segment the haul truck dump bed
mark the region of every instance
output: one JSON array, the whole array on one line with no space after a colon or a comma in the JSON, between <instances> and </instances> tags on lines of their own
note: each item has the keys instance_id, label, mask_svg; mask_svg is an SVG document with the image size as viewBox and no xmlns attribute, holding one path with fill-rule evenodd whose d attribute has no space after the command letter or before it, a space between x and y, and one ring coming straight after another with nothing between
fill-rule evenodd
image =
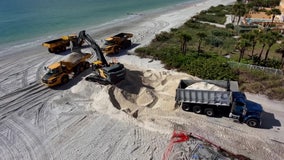
<instances>
[{"instance_id":1,"label":"haul truck dump bed","mask_svg":"<svg viewBox=\"0 0 284 160\"><path fill-rule=\"evenodd\" d=\"M42 43L42 46L47 47L49 52L52 53L57 53L61 52L66 51L69 46L70 46L71 42L73 42L77 40L77 36L75 35L71 35L67 36L62 36L61 38L57 39L56 39Z\"/></svg>"},{"instance_id":2,"label":"haul truck dump bed","mask_svg":"<svg viewBox=\"0 0 284 160\"><path fill-rule=\"evenodd\" d=\"M230 106L231 100L231 91L239 91L238 87L238 83L236 81L232 81L228 82L227 81L209 80L181 80L178 87L176 91L176 101L186 102L191 103L210 104L215 105ZM198 85L193 86L191 85L196 84ZM212 86L212 84L214 85L216 86ZM227 88L230 87L229 89Z\"/></svg>"}]
</instances>

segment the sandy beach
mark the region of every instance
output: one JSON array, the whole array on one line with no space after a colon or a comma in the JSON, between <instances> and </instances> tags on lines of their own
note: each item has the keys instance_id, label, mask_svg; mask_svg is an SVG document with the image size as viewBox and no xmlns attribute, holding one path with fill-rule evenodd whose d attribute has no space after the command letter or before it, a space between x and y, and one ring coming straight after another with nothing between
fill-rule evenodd
<instances>
[{"instance_id":1,"label":"sandy beach","mask_svg":"<svg viewBox=\"0 0 284 160\"><path fill-rule=\"evenodd\" d=\"M120 32L129 32L134 34L133 40L133 47L129 50L119 54L115 58L127 68L127 78L116 85L101 85L83 80L91 72L91 68L71 80L68 84L52 89L41 84L40 80L44 73L44 67L61 59L70 52L69 50L62 54L51 54L42 46L19 47L11 48L9 52L0 56L0 160L21 159L25 160L36 159L48 160L53 159L64 159L131 160L161 160L168 145L173 130L178 129L187 131L202 136L236 154L242 154L253 159L268 159L279 160L284 159L284 126L284 101L272 101L261 95L247 94L247 98L261 104L265 110L262 128L251 128L244 124L237 123L228 118L213 118L182 111L174 108L176 87L181 79L199 79L184 73L164 69L160 61L138 58L133 51L138 47L149 44L156 34L181 26L185 22L197 13L210 7L220 4L230 4L236 0L208 0L197 4L189 5L181 5L161 14L156 13L144 14L134 19L106 27L96 28L86 31L101 45L104 38ZM85 53L92 49L84 48ZM108 62L114 57L107 57ZM92 62L97 57L93 57Z\"/></svg>"}]
</instances>

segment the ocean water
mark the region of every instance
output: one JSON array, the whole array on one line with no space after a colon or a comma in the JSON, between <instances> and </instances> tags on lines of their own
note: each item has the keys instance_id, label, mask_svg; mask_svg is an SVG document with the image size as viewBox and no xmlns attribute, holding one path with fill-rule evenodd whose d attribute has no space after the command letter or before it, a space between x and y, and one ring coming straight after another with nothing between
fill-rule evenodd
<instances>
[{"instance_id":1,"label":"ocean water","mask_svg":"<svg viewBox=\"0 0 284 160\"><path fill-rule=\"evenodd\" d=\"M0 51L18 45L27 45L50 38L53 35L72 32L74 30L92 26L96 26L119 19L127 18L135 13L141 13L169 7L177 4L184 3L196 2L199 0L119 0L47 0L0 0Z\"/></svg>"}]
</instances>

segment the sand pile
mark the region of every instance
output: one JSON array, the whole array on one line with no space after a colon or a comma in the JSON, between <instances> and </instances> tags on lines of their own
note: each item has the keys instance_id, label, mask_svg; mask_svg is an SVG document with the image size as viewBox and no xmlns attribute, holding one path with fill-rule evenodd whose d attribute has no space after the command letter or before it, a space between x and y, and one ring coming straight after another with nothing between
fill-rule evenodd
<instances>
[{"instance_id":1,"label":"sand pile","mask_svg":"<svg viewBox=\"0 0 284 160\"><path fill-rule=\"evenodd\" d=\"M70 62L75 64L76 63L84 56L83 54L75 52L70 53L63 61L66 62Z\"/></svg>"},{"instance_id":2,"label":"sand pile","mask_svg":"<svg viewBox=\"0 0 284 160\"><path fill-rule=\"evenodd\" d=\"M215 85L213 84L211 84L207 82L198 82L196 83L195 83L191 85L186 87L186 89L200 90L204 90L219 91L225 91L227 90L223 88Z\"/></svg>"},{"instance_id":3,"label":"sand pile","mask_svg":"<svg viewBox=\"0 0 284 160\"><path fill-rule=\"evenodd\" d=\"M118 108L122 110L128 114L133 116L133 117L137 118L142 111L146 109L173 110L175 101L175 92L178 85L180 79L193 79L193 77L182 73L178 73L170 71L145 70L138 69L137 67L131 66L126 66L132 69L127 71L127 75L125 80L116 85L112 93L109 94L113 96L111 102L116 102L121 105Z\"/></svg>"},{"instance_id":4,"label":"sand pile","mask_svg":"<svg viewBox=\"0 0 284 160\"><path fill-rule=\"evenodd\" d=\"M66 94L66 96L77 97L91 101L90 110L104 114L110 115L110 117L132 123L150 130L162 132L171 132L174 126L170 121L155 121L152 117L156 115L163 116L167 116L173 113L175 101L175 95L176 89L181 79L197 79L187 74L170 71L144 70L134 66L127 65L127 73L126 79L115 85L99 85L98 83L85 81L81 81L70 89L70 93ZM67 99L64 95L61 99Z\"/></svg>"}]
</instances>

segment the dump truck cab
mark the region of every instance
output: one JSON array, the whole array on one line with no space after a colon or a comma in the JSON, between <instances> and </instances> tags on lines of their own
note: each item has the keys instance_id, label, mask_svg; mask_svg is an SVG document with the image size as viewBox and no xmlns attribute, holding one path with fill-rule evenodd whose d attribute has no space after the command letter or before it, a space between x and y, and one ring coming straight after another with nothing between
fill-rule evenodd
<instances>
[{"instance_id":1,"label":"dump truck cab","mask_svg":"<svg viewBox=\"0 0 284 160\"><path fill-rule=\"evenodd\" d=\"M263 110L262 106L259 104L249 100L248 101L244 93L240 92L232 92L233 103L232 105L231 112L229 115L229 117L239 119L240 122L245 123L249 126L254 127L260 127L261 123L261 117Z\"/></svg>"},{"instance_id":2,"label":"dump truck cab","mask_svg":"<svg viewBox=\"0 0 284 160\"><path fill-rule=\"evenodd\" d=\"M65 72L66 68L66 66L64 66L60 63L62 62L56 62L49 66L44 68L48 71L46 73L42 78L42 82L48 86L50 87L58 85L62 83L67 83L69 80L69 75Z\"/></svg>"}]
</instances>

